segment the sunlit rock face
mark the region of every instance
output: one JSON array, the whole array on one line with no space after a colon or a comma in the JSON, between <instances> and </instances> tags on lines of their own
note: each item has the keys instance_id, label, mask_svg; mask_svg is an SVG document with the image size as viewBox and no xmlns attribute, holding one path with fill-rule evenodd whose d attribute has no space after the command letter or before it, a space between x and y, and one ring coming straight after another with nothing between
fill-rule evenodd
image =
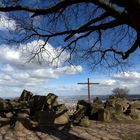
<instances>
[{"instance_id":1,"label":"sunlit rock face","mask_svg":"<svg viewBox=\"0 0 140 140\"><path fill-rule=\"evenodd\" d=\"M137 120L140 120L140 101L135 101L129 100L125 98L121 98L113 96L111 96L105 101L107 102L102 103L98 98L93 101L89 102L90 101L80 100L78 101L76 110L72 116L76 123L80 124L81 120L85 117L87 117L90 119L95 120L104 121L108 122L113 121Z\"/></svg>"}]
</instances>

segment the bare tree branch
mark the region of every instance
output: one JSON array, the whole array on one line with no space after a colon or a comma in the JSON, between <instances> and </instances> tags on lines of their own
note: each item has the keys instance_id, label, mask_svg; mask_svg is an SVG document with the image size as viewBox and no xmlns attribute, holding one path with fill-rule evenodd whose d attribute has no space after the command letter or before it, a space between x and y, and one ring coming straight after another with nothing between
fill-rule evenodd
<instances>
[{"instance_id":1,"label":"bare tree branch","mask_svg":"<svg viewBox=\"0 0 140 140\"><path fill-rule=\"evenodd\" d=\"M33 7L30 5L24 6L18 0L18 3L8 2L3 1L5 6L0 6L0 12L10 12L10 16L18 23L18 19L12 17L17 16L15 11L26 11L27 19L22 23L23 20L21 16L21 20L18 24L19 31L15 33L19 33L19 37L12 39L19 43L30 41L34 39L42 39L46 41L39 49L32 53L32 59L38 55L38 59L43 58L39 54L43 52L47 41L54 40L58 37L63 39L63 45L59 54L54 59L58 58L65 50L69 52L71 60L73 54L78 52L78 47L83 45L83 40L87 40L86 46L81 49L79 53L83 56L88 59L92 58L91 63L96 65L100 63L102 65L106 64L109 66L120 64L125 59L129 58L130 54L134 53L140 45L140 1L138 0L83 0L60 0L56 1L48 1L51 3L50 5L38 6L40 8ZM43 20L38 26L33 23L36 18L42 18ZM132 43L130 43L123 48L120 44L125 40ZM117 32L116 37L110 33L114 33ZM110 37L105 40L103 39L108 35ZM114 59L115 63L109 59ZM106 45L107 40L110 44Z\"/></svg>"},{"instance_id":2,"label":"bare tree branch","mask_svg":"<svg viewBox=\"0 0 140 140\"><path fill-rule=\"evenodd\" d=\"M116 27L120 25L125 24L120 20L114 20L112 21L111 21L107 23L101 24L96 26L92 26L85 28L80 28L76 30L71 31L73 32L73 33L66 37L65 40L66 41L74 35L74 34L79 33L90 31L93 31L91 32L98 30L103 30L110 29L114 27Z\"/></svg>"},{"instance_id":3,"label":"bare tree branch","mask_svg":"<svg viewBox=\"0 0 140 140\"><path fill-rule=\"evenodd\" d=\"M123 59L127 59L131 53L133 53L140 45L140 39L138 37L134 43L131 48L130 48L125 52L123 53L122 57Z\"/></svg>"}]
</instances>

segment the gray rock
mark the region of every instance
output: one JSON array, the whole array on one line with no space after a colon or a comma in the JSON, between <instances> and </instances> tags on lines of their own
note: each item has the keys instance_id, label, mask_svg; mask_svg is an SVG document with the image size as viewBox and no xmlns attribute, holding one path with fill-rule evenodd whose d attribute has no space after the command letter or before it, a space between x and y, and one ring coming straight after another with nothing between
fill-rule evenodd
<instances>
[{"instance_id":1,"label":"gray rock","mask_svg":"<svg viewBox=\"0 0 140 140\"><path fill-rule=\"evenodd\" d=\"M45 110L46 111L52 109L53 110L58 104L57 100L57 96L54 94L50 93L46 96L35 95L33 98L32 105L31 104L32 108L32 111L31 111L33 115L35 112L36 111L44 111Z\"/></svg>"},{"instance_id":2,"label":"gray rock","mask_svg":"<svg viewBox=\"0 0 140 140\"><path fill-rule=\"evenodd\" d=\"M24 89L19 99L19 101L30 101L32 99L33 95L34 94L29 91L25 90Z\"/></svg>"},{"instance_id":3,"label":"gray rock","mask_svg":"<svg viewBox=\"0 0 140 140\"><path fill-rule=\"evenodd\" d=\"M85 106L81 105L78 105L78 107L72 116L72 119L75 120L76 123L79 123L81 119L85 116L86 110Z\"/></svg>"},{"instance_id":4,"label":"gray rock","mask_svg":"<svg viewBox=\"0 0 140 140\"><path fill-rule=\"evenodd\" d=\"M47 104L50 105L54 106L58 105L57 98L59 97L52 93L49 93L46 98L47 98L46 101L47 99Z\"/></svg>"},{"instance_id":5,"label":"gray rock","mask_svg":"<svg viewBox=\"0 0 140 140\"><path fill-rule=\"evenodd\" d=\"M133 101L130 103L129 114L130 115L132 119L136 120L140 120L140 101Z\"/></svg>"},{"instance_id":6,"label":"gray rock","mask_svg":"<svg viewBox=\"0 0 140 140\"><path fill-rule=\"evenodd\" d=\"M16 121L15 125L14 130L19 131L23 131L25 128L23 124L19 121Z\"/></svg>"},{"instance_id":7,"label":"gray rock","mask_svg":"<svg viewBox=\"0 0 140 140\"><path fill-rule=\"evenodd\" d=\"M13 115L13 113L11 112L9 112L4 115L8 118L11 118Z\"/></svg>"},{"instance_id":8,"label":"gray rock","mask_svg":"<svg viewBox=\"0 0 140 140\"><path fill-rule=\"evenodd\" d=\"M90 121L88 117L86 116L83 118L82 118L78 124L81 126L88 127L90 125Z\"/></svg>"},{"instance_id":9,"label":"gray rock","mask_svg":"<svg viewBox=\"0 0 140 140\"><path fill-rule=\"evenodd\" d=\"M22 109L28 108L29 106L27 102L22 102L24 101L20 102L14 101L7 100L9 101L4 100L2 101L0 101L0 110L3 111L8 111L6 112L10 111L8 112L12 111Z\"/></svg>"},{"instance_id":10,"label":"gray rock","mask_svg":"<svg viewBox=\"0 0 140 140\"><path fill-rule=\"evenodd\" d=\"M98 97L96 97L93 101L94 104L103 104L101 99Z\"/></svg>"},{"instance_id":11,"label":"gray rock","mask_svg":"<svg viewBox=\"0 0 140 140\"><path fill-rule=\"evenodd\" d=\"M98 120L100 121L104 121L108 122L111 121L111 115L110 110L106 109L99 109L98 112Z\"/></svg>"}]
</instances>

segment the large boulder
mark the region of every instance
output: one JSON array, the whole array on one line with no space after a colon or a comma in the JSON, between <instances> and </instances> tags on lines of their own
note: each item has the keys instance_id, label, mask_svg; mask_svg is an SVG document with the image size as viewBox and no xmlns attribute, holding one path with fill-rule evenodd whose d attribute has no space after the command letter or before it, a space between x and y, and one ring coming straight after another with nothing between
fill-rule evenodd
<instances>
[{"instance_id":1,"label":"large boulder","mask_svg":"<svg viewBox=\"0 0 140 140\"><path fill-rule=\"evenodd\" d=\"M85 100L80 100L77 102L77 106L80 105L82 105L88 108L90 107L91 103L89 101Z\"/></svg>"},{"instance_id":2,"label":"large boulder","mask_svg":"<svg viewBox=\"0 0 140 140\"><path fill-rule=\"evenodd\" d=\"M115 104L115 108L117 113L122 113L126 112L129 106L130 105L128 100L120 98L117 100L116 100Z\"/></svg>"},{"instance_id":3,"label":"large boulder","mask_svg":"<svg viewBox=\"0 0 140 140\"><path fill-rule=\"evenodd\" d=\"M10 118L13 117L14 114L11 112L7 112L9 113L5 113L6 118Z\"/></svg>"},{"instance_id":4,"label":"large boulder","mask_svg":"<svg viewBox=\"0 0 140 140\"><path fill-rule=\"evenodd\" d=\"M14 130L19 131L23 131L25 128L23 124L19 121L16 121L14 126Z\"/></svg>"},{"instance_id":5,"label":"large boulder","mask_svg":"<svg viewBox=\"0 0 140 140\"><path fill-rule=\"evenodd\" d=\"M4 118L0 116L0 127L4 125L6 125L10 123L10 119L8 118Z\"/></svg>"},{"instance_id":6,"label":"large boulder","mask_svg":"<svg viewBox=\"0 0 140 140\"><path fill-rule=\"evenodd\" d=\"M58 104L57 100L58 96L54 95L56 94L50 93L46 96L46 103L49 105L53 106L57 106Z\"/></svg>"},{"instance_id":7,"label":"large boulder","mask_svg":"<svg viewBox=\"0 0 140 140\"><path fill-rule=\"evenodd\" d=\"M36 96L33 96L32 108L33 107L32 109L34 109L34 111L44 110L44 108L46 104L46 96L34 95Z\"/></svg>"},{"instance_id":8,"label":"large boulder","mask_svg":"<svg viewBox=\"0 0 140 140\"><path fill-rule=\"evenodd\" d=\"M52 128L50 127L55 127L65 125L69 123L69 117L67 112L63 112L59 114L56 114L56 112L52 110L48 111L37 111L35 114L35 121L39 123L38 124L40 128L48 127Z\"/></svg>"},{"instance_id":9,"label":"large boulder","mask_svg":"<svg viewBox=\"0 0 140 140\"><path fill-rule=\"evenodd\" d=\"M86 107L82 105L78 105L78 106L75 112L73 113L72 118L73 119L75 123L79 123L81 119L85 116L86 112Z\"/></svg>"},{"instance_id":10,"label":"large boulder","mask_svg":"<svg viewBox=\"0 0 140 140\"><path fill-rule=\"evenodd\" d=\"M11 101L9 100L7 101L3 100L5 101L0 101L0 110L3 111L15 111L16 110L25 109L29 107L29 104L26 102L22 101L22 102Z\"/></svg>"},{"instance_id":11,"label":"large boulder","mask_svg":"<svg viewBox=\"0 0 140 140\"><path fill-rule=\"evenodd\" d=\"M133 101L129 104L131 105L131 109L139 109L140 111L140 101Z\"/></svg>"},{"instance_id":12,"label":"large boulder","mask_svg":"<svg viewBox=\"0 0 140 140\"><path fill-rule=\"evenodd\" d=\"M84 100L79 100L77 104L77 109L81 108L79 109L84 108L85 112L85 116L90 116L91 112L91 102Z\"/></svg>"},{"instance_id":13,"label":"large boulder","mask_svg":"<svg viewBox=\"0 0 140 140\"><path fill-rule=\"evenodd\" d=\"M21 120L17 120L14 125L14 130L18 131L22 131L28 129L29 129L29 130L37 127L37 122L34 122L29 119L23 119Z\"/></svg>"},{"instance_id":14,"label":"large boulder","mask_svg":"<svg viewBox=\"0 0 140 140\"><path fill-rule=\"evenodd\" d=\"M18 120L26 118L29 118L29 115L28 114L19 112L19 113L16 114Z\"/></svg>"},{"instance_id":15,"label":"large boulder","mask_svg":"<svg viewBox=\"0 0 140 140\"><path fill-rule=\"evenodd\" d=\"M40 129L41 128L45 126L48 127L53 127L61 125L65 125L65 124L69 123L69 118L66 106L63 104L56 105L58 104L54 103L56 104L53 103L56 102L56 97L54 101L54 98L48 97L50 98L46 98L45 107L45 108L46 109L42 110L35 111L35 122L36 120L39 124ZM49 102L47 102L48 100L46 99L49 99ZM53 96L55 97L54 94Z\"/></svg>"},{"instance_id":16,"label":"large boulder","mask_svg":"<svg viewBox=\"0 0 140 140\"><path fill-rule=\"evenodd\" d=\"M86 116L82 118L78 124L81 126L88 127L90 125L90 121L88 117Z\"/></svg>"},{"instance_id":17,"label":"large boulder","mask_svg":"<svg viewBox=\"0 0 140 140\"><path fill-rule=\"evenodd\" d=\"M19 101L30 101L32 99L33 95L34 94L29 91L25 90L24 89L19 99Z\"/></svg>"},{"instance_id":18,"label":"large boulder","mask_svg":"<svg viewBox=\"0 0 140 140\"><path fill-rule=\"evenodd\" d=\"M3 100L1 100L0 103L0 111L7 110L8 108L7 101Z\"/></svg>"},{"instance_id":19,"label":"large boulder","mask_svg":"<svg viewBox=\"0 0 140 140\"><path fill-rule=\"evenodd\" d=\"M105 105L105 109L109 110L109 111L111 115L111 119L114 120L122 121L123 120L132 120L130 119L140 120L140 102L138 101L130 101L125 98L121 98L113 97L114 96L110 97L106 102Z\"/></svg>"},{"instance_id":20,"label":"large boulder","mask_svg":"<svg viewBox=\"0 0 140 140\"><path fill-rule=\"evenodd\" d=\"M36 111L35 114L35 119L34 117L35 121L36 121L40 124L48 125L53 123L55 118L55 112L53 111Z\"/></svg>"},{"instance_id":21,"label":"large boulder","mask_svg":"<svg viewBox=\"0 0 140 140\"><path fill-rule=\"evenodd\" d=\"M19 111L20 113L24 113L30 115L31 109L29 108L23 108L22 110L22 107Z\"/></svg>"},{"instance_id":22,"label":"large boulder","mask_svg":"<svg viewBox=\"0 0 140 140\"><path fill-rule=\"evenodd\" d=\"M58 116L57 114L54 121L54 124L59 125L64 125L69 123L69 117L68 113L65 113L60 115Z\"/></svg>"},{"instance_id":23,"label":"large boulder","mask_svg":"<svg viewBox=\"0 0 140 140\"><path fill-rule=\"evenodd\" d=\"M109 97L105 103L105 108L110 108L110 107L115 109L116 113L120 113L118 114L122 113L125 113L129 107L130 105L129 101L125 98L117 98L113 96Z\"/></svg>"},{"instance_id":24,"label":"large boulder","mask_svg":"<svg viewBox=\"0 0 140 140\"><path fill-rule=\"evenodd\" d=\"M38 122L36 122L27 117L23 118L20 118L19 120L23 125L24 127L28 129L32 129L37 128Z\"/></svg>"},{"instance_id":25,"label":"large boulder","mask_svg":"<svg viewBox=\"0 0 140 140\"><path fill-rule=\"evenodd\" d=\"M110 97L106 100L105 104L105 108L108 107L115 107L115 103L117 99L117 98L113 96L108 96Z\"/></svg>"},{"instance_id":26,"label":"large boulder","mask_svg":"<svg viewBox=\"0 0 140 140\"><path fill-rule=\"evenodd\" d=\"M54 124L63 125L68 123L69 121L69 119L68 110L64 104L59 104L61 105L58 105L53 108L55 112L55 117Z\"/></svg>"},{"instance_id":27,"label":"large boulder","mask_svg":"<svg viewBox=\"0 0 140 140\"><path fill-rule=\"evenodd\" d=\"M132 119L136 120L140 120L140 101L132 101L130 104L130 109L129 107L130 111L129 109L129 115L130 115Z\"/></svg>"},{"instance_id":28,"label":"large boulder","mask_svg":"<svg viewBox=\"0 0 140 140\"><path fill-rule=\"evenodd\" d=\"M138 112L134 111L136 112L131 113L130 116L132 119L136 120L140 120L140 111Z\"/></svg>"},{"instance_id":29,"label":"large boulder","mask_svg":"<svg viewBox=\"0 0 140 140\"><path fill-rule=\"evenodd\" d=\"M22 126L22 129L24 127L28 129L32 129L36 127L37 127L37 125L38 123L31 120L29 115L25 113L16 113L18 114L13 114L15 115L11 117L10 120L10 126L15 128L16 129L20 126Z\"/></svg>"},{"instance_id":30,"label":"large boulder","mask_svg":"<svg viewBox=\"0 0 140 140\"><path fill-rule=\"evenodd\" d=\"M97 100L92 103L90 109L91 107L90 112L89 118L94 120L98 120L98 113L99 109L103 109L104 108L104 104L98 100ZM97 101L97 102L96 103L96 101Z\"/></svg>"},{"instance_id":31,"label":"large boulder","mask_svg":"<svg viewBox=\"0 0 140 140\"><path fill-rule=\"evenodd\" d=\"M99 121L103 121L107 122L111 121L111 114L109 109L99 109L98 112L98 119Z\"/></svg>"},{"instance_id":32,"label":"large boulder","mask_svg":"<svg viewBox=\"0 0 140 140\"><path fill-rule=\"evenodd\" d=\"M56 115L58 115L59 117L59 115L64 113L68 111L68 110L64 104L60 104L58 105L53 107L53 109L56 113Z\"/></svg>"},{"instance_id":33,"label":"large boulder","mask_svg":"<svg viewBox=\"0 0 140 140\"><path fill-rule=\"evenodd\" d=\"M88 116L89 119L92 119L97 120L98 118L98 111L100 108L104 108L104 106L102 102L101 102L99 98L96 98L93 102L92 104L91 102L84 100L80 100L78 101L76 110L73 115L73 119L77 122L80 122L83 117Z\"/></svg>"},{"instance_id":34,"label":"large boulder","mask_svg":"<svg viewBox=\"0 0 140 140\"><path fill-rule=\"evenodd\" d=\"M58 97L54 94L50 93L46 96L35 95L33 98L33 101L31 107L32 105L32 112L34 115L35 111L42 111L40 110L44 111L46 110L47 111L49 109L54 109L52 108L58 105L57 98Z\"/></svg>"},{"instance_id":35,"label":"large boulder","mask_svg":"<svg viewBox=\"0 0 140 140\"><path fill-rule=\"evenodd\" d=\"M96 97L93 101L94 104L103 104L102 100L98 97Z\"/></svg>"}]
</instances>

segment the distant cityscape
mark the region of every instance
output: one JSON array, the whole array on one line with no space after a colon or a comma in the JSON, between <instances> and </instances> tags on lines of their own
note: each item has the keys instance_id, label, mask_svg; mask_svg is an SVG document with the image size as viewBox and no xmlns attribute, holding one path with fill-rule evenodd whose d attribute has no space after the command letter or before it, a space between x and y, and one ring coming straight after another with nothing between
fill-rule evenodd
<instances>
[{"instance_id":1,"label":"distant cityscape","mask_svg":"<svg viewBox=\"0 0 140 140\"><path fill-rule=\"evenodd\" d=\"M77 103L78 100L88 100L88 96L86 95L75 95L77 96L72 95L70 96L58 96L58 102L63 103ZM94 98L98 97L103 101L104 101L111 95L91 95L91 100L96 99ZM128 98L131 99L139 99L140 101L140 95L136 94L137 95L128 95ZM17 97L1 97L4 99L10 99L15 98Z\"/></svg>"},{"instance_id":2,"label":"distant cityscape","mask_svg":"<svg viewBox=\"0 0 140 140\"><path fill-rule=\"evenodd\" d=\"M84 95L78 95L74 96L58 96L58 101L64 103L77 103L78 100L87 100L88 98L88 96ZM96 99L94 98L98 97L103 101L104 101L111 95L91 95L91 100ZM140 99L140 95L128 95L128 98L131 99Z\"/></svg>"}]
</instances>

